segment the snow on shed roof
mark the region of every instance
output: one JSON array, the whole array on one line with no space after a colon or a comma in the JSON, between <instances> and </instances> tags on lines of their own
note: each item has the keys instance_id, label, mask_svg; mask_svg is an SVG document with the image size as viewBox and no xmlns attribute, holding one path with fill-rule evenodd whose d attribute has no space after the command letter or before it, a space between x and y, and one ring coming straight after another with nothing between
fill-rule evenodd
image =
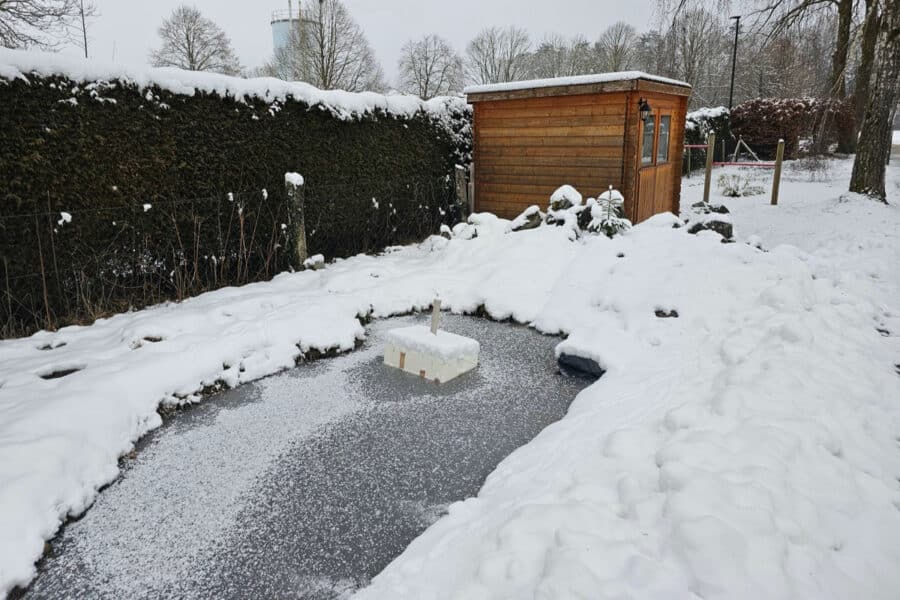
<instances>
[{"instance_id":1,"label":"snow on shed roof","mask_svg":"<svg viewBox=\"0 0 900 600\"><path fill-rule=\"evenodd\" d=\"M49 76L63 76L80 83L118 80L132 83L141 88L155 86L180 95L192 96L199 92L240 99L247 97L269 102L282 101L289 97L312 106L321 106L337 117L348 120L381 110L399 117L409 117L420 111L438 115L445 112L451 103L465 104L463 99L446 97L425 101L411 95L383 95L371 92L352 93L340 90L321 90L304 82L287 82L273 78L255 78L247 79L205 72L197 72L171 68L134 67L44 52L15 50L0 48L0 85L5 80L21 79L29 82L28 75Z\"/></svg>"},{"instance_id":2,"label":"snow on shed roof","mask_svg":"<svg viewBox=\"0 0 900 600\"><path fill-rule=\"evenodd\" d=\"M464 89L465 95L503 92L542 88L609 83L623 81L643 80L682 87L691 88L691 85L685 82L649 74L639 71L618 72L562 77L545 79L529 80L492 84L470 86Z\"/></svg>"}]
</instances>

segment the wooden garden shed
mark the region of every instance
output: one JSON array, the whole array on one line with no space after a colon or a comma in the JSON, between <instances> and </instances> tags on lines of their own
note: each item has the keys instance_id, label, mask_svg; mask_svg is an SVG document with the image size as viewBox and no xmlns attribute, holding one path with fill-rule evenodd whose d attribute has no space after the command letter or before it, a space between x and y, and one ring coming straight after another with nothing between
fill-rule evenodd
<instances>
[{"instance_id":1,"label":"wooden garden shed","mask_svg":"<svg viewBox=\"0 0 900 600\"><path fill-rule=\"evenodd\" d=\"M636 223L658 213L669 211L678 214L679 206L685 118L691 88L689 84L639 72L623 72L478 86L466 88L467 100L474 108L474 209L512 219L532 204L545 208L553 191L563 184L571 184L586 197L598 195L612 185L623 193L627 218Z\"/></svg>"}]
</instances>

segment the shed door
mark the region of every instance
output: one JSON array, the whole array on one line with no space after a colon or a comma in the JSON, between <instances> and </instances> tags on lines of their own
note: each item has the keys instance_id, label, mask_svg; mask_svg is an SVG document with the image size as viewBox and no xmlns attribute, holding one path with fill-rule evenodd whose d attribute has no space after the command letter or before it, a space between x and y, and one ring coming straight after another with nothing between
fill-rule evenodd
<instances>
[{"instance_id":1,"label":"shed door","mask_svg":"<svg viewBox=\"0 0 900 600\"><path fill-rule=\"evenodd\" d=\"M675 163L672 159L675 154L672 150L672 136L673 110L663 109L654 112L647 121L641 123L641 129L639 159L639 180L638 203L636 211L636 221L642 221L655 214L671 210Z\"/></svg>"}]
</instances>

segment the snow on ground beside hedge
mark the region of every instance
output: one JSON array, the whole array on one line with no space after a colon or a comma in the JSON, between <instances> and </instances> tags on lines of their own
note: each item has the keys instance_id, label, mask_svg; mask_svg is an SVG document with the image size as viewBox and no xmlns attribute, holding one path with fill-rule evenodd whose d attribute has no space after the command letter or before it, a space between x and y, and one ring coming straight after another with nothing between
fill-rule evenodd
<instances>
[{"instance_id":1,"label":"snow on ground beside hedge","mask_svg":"<svg viewBox=\"0 0 900 600\"><path fill-rule=\"evenodd\" d=\"M197 72L171 68L127 67L117 64L77 58L58 54L0 48L0 80L28 79L33 74L44 77L60 75L81 83L118 80L130 82L141 88L156 86L176 94L190 96L200 92L241 99L248 97L271 103L291 98L313 106L321 106L340 118L349 119L380 111L400 117L410 117L421 111L440 117L449 110L460 111L467 110L465 100L455 97L440 97L427 101L409 95L383 95L371 92L353 93L340 90L321 90L304 82L287 82L273 78L253 78L247 79L205 72Z\"/></svg>"},{"instance_id":2,"label":"snow on ground beside hedge","mask_svg":"<svg viewBox=\"0 0 900 600\"><path fill-rule=\"evenodd\" d=\"M507 221L480 214L458 239L435 238L376 257L361 256L265 283L213 292L194 299L0 344L0 593L29 580L43 545L67 514L79 514L117 473L117 458L160 420L155 410L161 399L187 396L219 379L235 385L290 366L301 349L351 348L364 331L355 317L370 311L377 317L429 306L435 294L453 311L472 311L482 304L498 320L510 317L548 333L569 332L568 349L600 360L609 372L574 401L568 416L502 462L476 498L455 504L360 594L363 599L642 597L647 598L761 598L896 597L900 592L900 445L898 305L900 210L859 200L839 205L835 199L846 178L832 188L786 180L777 214L759 197L734 211L737 230L759 231L766 253L746 243L724 244L710 231L692 237L669 216L658 216L611 240L597 235L570 242L566 228L548 226L506 235ZM829 268L828 241L846 253L838 267ZM794 202L797 236L779 229ZM84 370L46 381L38 375L78 366ZM782 241L803 246L823 231L811 255ZM657 319L655 310L678 310L679 318Z\"/></svg>"}]
</instances>

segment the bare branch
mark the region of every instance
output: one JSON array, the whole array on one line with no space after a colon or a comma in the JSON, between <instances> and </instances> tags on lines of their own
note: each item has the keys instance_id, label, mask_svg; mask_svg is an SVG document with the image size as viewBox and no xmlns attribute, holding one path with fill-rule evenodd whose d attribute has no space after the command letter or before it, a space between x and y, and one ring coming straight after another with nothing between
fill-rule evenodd
<instances>
[{"instance_id":1,"label":"bare branch","mask_svg":"<svg viewBox=\"0 0 900 600\"><path fill-rule=\"evenodd\" d=\"M73 39L76 31L80 30L82 4L80 0L0 0L0 45L13 48L27 48L32 47L51 49L66 41ZM85 18L95 15L95 8L91 2L84 2Z\"/></svg>"},{"instance_id":2,"label":"bare branch","mask_svg":"<svg viewBox=\"0 0 900 600\"><path fill-rule=\"evenodd\" d=\"M159 67L175 67L195 71L208 71L234 75L240 72L241 66L232 48L230 40L223 30L211 20L203 16L199 10L193 7L182 5L174 10L171 16L165 20L158 30L163 45L151 53L150 59L153 65Z\"/></svg>"},{"instance_id":3,"label":"bare branch","mask_svg":"<svg viewBox=\"0 0 900 600\"><path fill-rule=\"evenodd\" d=\"M460 91L462 80L462 61L447 41L436 35L429 35L419 40L407 42L402 49L399 63L400 89L405 92L417 95L424 99Z\"/></svg>"}]
</instances>

